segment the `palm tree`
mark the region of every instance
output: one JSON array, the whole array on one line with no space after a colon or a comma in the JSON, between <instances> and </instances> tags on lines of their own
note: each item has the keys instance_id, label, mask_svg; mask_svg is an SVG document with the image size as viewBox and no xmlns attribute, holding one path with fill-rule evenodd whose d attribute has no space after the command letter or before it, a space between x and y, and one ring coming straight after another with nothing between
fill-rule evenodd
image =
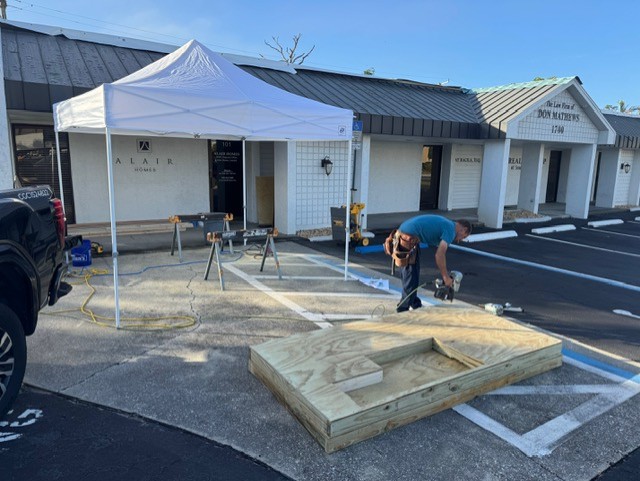
<instances>
[{"instance_id":1,"label":"palm tree","mask_svg":"<svg viewBox=\"0 0 640 481\"><path fill-rule=\"evenodd\" d=\"M617 111L621 113L633 114L634 113L640 113L640 106L628 106L624 100L619 100L617 105L607 104L604 109Z\"/></svg>"}]
</instances>

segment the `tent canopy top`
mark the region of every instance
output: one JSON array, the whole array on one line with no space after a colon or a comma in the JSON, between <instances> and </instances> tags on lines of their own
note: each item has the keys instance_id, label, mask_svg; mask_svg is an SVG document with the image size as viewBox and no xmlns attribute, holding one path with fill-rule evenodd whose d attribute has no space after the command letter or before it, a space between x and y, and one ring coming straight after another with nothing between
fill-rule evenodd
<instances>
[{"instance_id":1,"label":"tent canopy top","mask_svg":"<svg viewBox=\"0 0 640 481\"><path fill-rule=\"evenodd\" d=\"M286 92L256 78L196 41L192 40L179 49L142 69L111 84L106 84L81 95L53 105L54 124L57 131L85 133L104 133L108 129L111 134L165 136L195 138L263 140L350 140L353 115L352 111L328 105Z\"/></svg>"}]
</instances>

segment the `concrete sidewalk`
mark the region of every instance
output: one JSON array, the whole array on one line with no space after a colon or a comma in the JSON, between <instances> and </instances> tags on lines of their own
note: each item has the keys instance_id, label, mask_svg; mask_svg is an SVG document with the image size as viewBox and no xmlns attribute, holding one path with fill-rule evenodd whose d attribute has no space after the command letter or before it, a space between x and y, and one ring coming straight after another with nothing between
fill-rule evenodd
<instances>
[{"instance_id":1,"label":"concrete sidewalk","mask_svg":"<svg viewBox=\"0 0 640 481\"><path fill-rule=\"evenodd\" d=\"M585 357L630 370L621 362L567 341L567 356L563 367L521 383L523 393L494 393L328 455L260 382L247 371L249 346L271 339L316 329L346 318L373 317L394 311L400 292L399 281L352 264L350 271L358 277L344 282L341 260L323 255L298 243L276 242L284 280L278 280L273 259L269 258L262 273L258 249L224 254L225 291L221 291L214 267L207 282L203 280L208 247L185 249L184 263L169 255L170 234L164 251L133 253L120 257L122 318L157 318L123 322L124 329L118 330L90 322L79 309L91 291L79 272L73 292L43 314L37 332L30 338L26 383L176 426L232 447L297 480L413 480L420 479L589 480L640 445L640 433L635 427L640 411L639 385L583 362ZM94 259L94 274L88 281L97 291L87 307L106 318L113 316L111 257ZM591 405L609 407L583 425L580 418ZM375 289L366 283L374 278L389 282L389 289ZM153 330L180 323L193 324L183 328ZM430 292L420 293L426 302L433 299ZM112 326L114 321L101 318L97 322Z\"/></svg>"}]
</instances>

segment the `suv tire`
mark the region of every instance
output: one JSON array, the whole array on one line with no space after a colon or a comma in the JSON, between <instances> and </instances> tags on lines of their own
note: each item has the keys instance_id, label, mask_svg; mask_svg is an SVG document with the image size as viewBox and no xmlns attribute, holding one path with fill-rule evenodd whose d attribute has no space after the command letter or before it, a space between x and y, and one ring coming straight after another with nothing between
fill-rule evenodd
<instances>
[{"instance_id":1,"label":"suv tire","mask_svg":"<svg viewBox=\"0 0 640 481\"><path fill-rule=\"evenodd\" d=\"M25 372L27 355L27 350L24 332L22 325L18 317L10 308L3 304L0 304L0 420L4 417L18 394L21 387Z\"/></svg>"}]
</instances>

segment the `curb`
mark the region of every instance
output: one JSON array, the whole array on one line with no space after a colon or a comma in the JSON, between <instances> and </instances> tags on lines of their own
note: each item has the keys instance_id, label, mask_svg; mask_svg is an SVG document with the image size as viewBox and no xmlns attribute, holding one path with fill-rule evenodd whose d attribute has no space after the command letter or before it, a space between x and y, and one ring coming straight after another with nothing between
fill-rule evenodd
<instances>
[{"instance_id":1,"label":"curb","mask_svg":"<svg viewBox=\"0 0 640 481\"><path fill-rule=\"evenodd\" d=\"M588 225L592 227L597 227L611 225L622 224L625 222L621 219L611 219L607 220L597 221L588 222Z\"/></svg>"},{"instance_id":2,"label":"curb","mask_svg":"<svg viewBox=\"0 0 640 481\"><path fill-rule=\"evenodd\" d=\"M531 218L519 218L515 219L514 223L539 223L546 222L551 220L553 219L549 216L543 216L545 217Z\"/></svg>"},{"instance_id":3,"label":"curb","mask_svg":"<svg viewBox=\"0 0 640 481\"><path fill-rule=\"evenodd\" d=\"M535 234L543 234L557 232L568 231L576 229L575 225L569 224L558 225L554 226L539 228L532 229L531 232Z\"/></svg>"},{"instance_id":4,"label":"curb","mask_svg":"<svg viewBox=\"0 0 640 481\"><path fill-rule=\"evenodd\" d=\"M320 242L332 240L334 238L330 235L326 235L328 236L321 236L311 237L307 239L311 242Z\"/></svg>"},{"instance_id":5,"label":"curb","mask_svg":"<svg viewBox=\"0 0 640 481\"><path fill-rule=\"evenodd\" d=\"M471 243L506 238L517 237L518 235L515 231L511 230L506 231L500 231L491 233L473 234L467 237L463 242Z\"/></svg>"}]
</instances>

